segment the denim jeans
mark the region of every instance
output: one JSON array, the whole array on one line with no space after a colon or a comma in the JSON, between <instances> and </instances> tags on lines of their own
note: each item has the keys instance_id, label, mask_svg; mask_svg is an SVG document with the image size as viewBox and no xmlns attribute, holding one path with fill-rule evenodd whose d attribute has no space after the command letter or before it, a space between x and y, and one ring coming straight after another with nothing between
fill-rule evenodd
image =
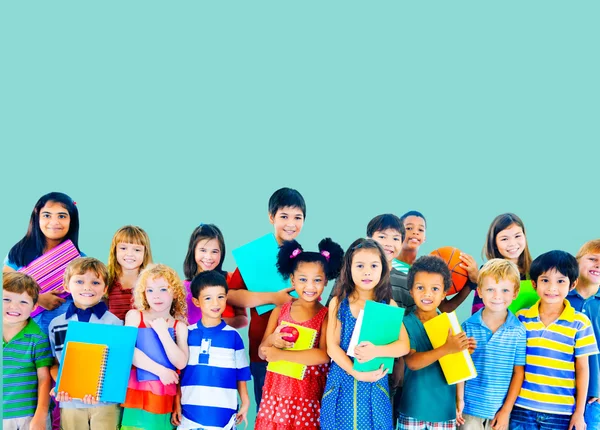
<instances>
[{"instance_id":1,"label":"denim jeans","mask_svg":"<svg viewBox=\"0 0 600 430\"><path fill-rule=\"evenodd\" d=\"M571 417L570 415L563 415L538 412L522 408L515 406L511 412L509 430L566 430L568 429Z\"/></svg>"},{"instance_id":2,"label":"denim jeans","mask_svg":"<svg viewBox=\"0 0 600 430\"><path fill-rule=\"evenodd\" d=\"M262 397L262 389L265 381L268 363L264 362L250 362L250 368L253 380L254 394L255 395L256 407L257 412L258 412L260 404Z\"/></svg>"},{"instance_id":3,"label":"denim jeans","mask_svg":"<svg viewBox=\"0 0 600 430\"><path fill-rule=\"evenodd\" d=\"M584 416L587 427L587 430L600 430L600 403L594 401L594 403L586 405L585 413Z\"/></svg>"}]
</instances>

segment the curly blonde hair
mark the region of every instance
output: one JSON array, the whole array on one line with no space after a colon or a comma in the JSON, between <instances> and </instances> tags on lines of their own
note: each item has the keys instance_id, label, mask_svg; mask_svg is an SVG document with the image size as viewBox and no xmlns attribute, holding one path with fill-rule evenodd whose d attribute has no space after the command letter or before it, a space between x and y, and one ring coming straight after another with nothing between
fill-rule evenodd
<instances>
[{"instance_id":1,"label":"curly blonde hair","mask_svg":"<svg viewBox=\"0 0 600 430\"><path fill-rule=\"evenodd\" d=\"M150 307L145 294L147 281L152 279L163 278L165 279L173 296L173 300L170 311L171 316L187 324L187 312L186 291L180 278L175 270L163 264L151 264L144 269L140 274L133 291L134 295L134 303L137 310L148 310Z\"/></svg>"}]
</instances>

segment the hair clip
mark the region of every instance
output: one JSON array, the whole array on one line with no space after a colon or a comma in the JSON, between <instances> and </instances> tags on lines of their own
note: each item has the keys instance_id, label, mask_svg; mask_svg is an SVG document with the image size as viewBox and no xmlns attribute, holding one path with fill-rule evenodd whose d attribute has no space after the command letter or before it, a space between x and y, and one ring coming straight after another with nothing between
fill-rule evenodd
<instances>
[{"instance_id":1,"label":"hair clip","mask_svg":"<svg viewBox=\"0 0 600 430\"><path fill-rule=\"evenodd\" d=\"M205 224L201 222L198 226L199 227L201 227L205 225Z\"/></svg>"},{"instance_id":2,"label":"hair clip","mask_svg":"<svg viewBox=\"0 0 600 430\"><path fill-rule=\"evenodd\" d=\"M290 258L294 258L298 256L302 251L300 248L296 248L292 253L290 256Z\"/></svg>"},{"instance_id":3,"label":"hair clip","mask_svg":"<svg viewBox=\"0 0 600 430\"><path fill-rule=\"evenodd\" d=\"M329 252L325 250L323 250L322 252L321 250L321 255L325 257L325 258L329 263L330 256L330 252Z\"/></svg>"},{"instance_id":4,"label":"hair clip","mask_svg":"<svg viewBox=\"0 0 600 430\"><path fill-rule=\"evenodd\" d=\"M73 205L76 205L77 204L76 201L73 201Z\"/></svg>"}]
</instances>

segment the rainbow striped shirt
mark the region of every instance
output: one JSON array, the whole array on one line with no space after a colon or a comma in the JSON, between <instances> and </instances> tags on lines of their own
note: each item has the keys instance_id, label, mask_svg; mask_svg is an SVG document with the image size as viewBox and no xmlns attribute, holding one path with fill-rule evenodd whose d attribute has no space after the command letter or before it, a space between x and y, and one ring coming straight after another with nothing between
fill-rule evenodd
<instances>
[{"instance_id":1,"label":"rainbow striped shirt","mask_svg":"<svg viewBox=\"0 0 600 430\"><path fill-rule=\"evenodd\" d=\"M575 409L575 358L598 354L598 349L590 320L583 314L578 312L565 300L565 308L558 319L546 327L541 321L539 313L540 300L530 308L519 311L516 316L525 326L527 334L527 341L525 377L522 387L515 405L523 408L540 412L563 415L571 415Z\"/></svg>"}]
</instances>

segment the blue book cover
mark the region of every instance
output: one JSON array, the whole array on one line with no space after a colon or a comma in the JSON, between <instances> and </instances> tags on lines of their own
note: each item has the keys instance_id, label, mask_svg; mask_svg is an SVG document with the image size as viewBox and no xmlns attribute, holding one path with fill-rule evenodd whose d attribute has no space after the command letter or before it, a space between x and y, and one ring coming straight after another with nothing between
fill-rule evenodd
<instances>
[{"instance_id":1,"label":"blue book cover","mask_svg":"<svg viewBox=\"0 0 600 430\"><path fill-rule=\"evenodd\" d=\"M279 250L279 246L273 233L269 233L232 251L236 263L248 290L256 292L275 292L291 286L289 279L285 281L277 270L276 263ZM262 314L275 308L275 305L268 304L256 307L257 313Z\"/></svg>"},{"instance_id":2,"label":"blue book cover","mask_svg":"<svg viewBox=\"0 0 600 430\"><path fill-rule=\"evenodd\" d=\"M175 366L169 360L163 345L154 329L150 328L138 328L136 347L143 352L154 361L170 369L175 370ZM137 368L136 370L138 381L151 381L160 379L157 375L143 369ZM169 332L172 338L174 338L174 328L168 328Z\"/></svg>"},{"instance_id":3,"label":"blue book cover","mask_svg":"<svg viewBox=\"0 0 600 430\"><path fill-rule=\"evenodd\" d=\"M138 329L133 327L69 321L67 331L65 345L69 342L80 342L92 344L108 345L108 357L106 362L105 371L106 378L104 379L100 401L118 403L124 402L131 370ZM55 385L59 386L60 377Z\"/></svg>"}]
</instances>

